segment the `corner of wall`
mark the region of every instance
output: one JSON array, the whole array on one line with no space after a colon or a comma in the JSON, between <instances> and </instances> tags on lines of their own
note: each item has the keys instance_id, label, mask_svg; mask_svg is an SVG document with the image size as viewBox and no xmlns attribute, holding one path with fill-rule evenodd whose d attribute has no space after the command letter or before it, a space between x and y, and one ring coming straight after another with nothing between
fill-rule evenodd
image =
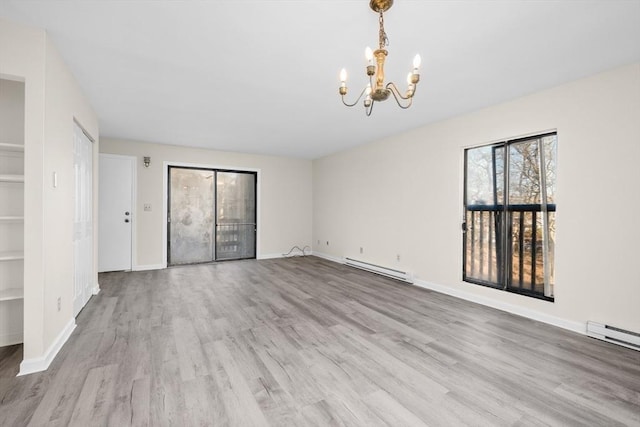
<instances>
[{"instance_id":1,"label":"corner of wall","mask_svg":"<svg viewBox=\"0 0 640 427\"><path fill-rule=\"evenodd\" d=\"M75 318L71 318L49 347L42 356L38 357L24 359L20 365L20 371L18 376L21 376L43 371L49 367L62 347L67 341L76 327Z\"/></svg>"}]
</instances>

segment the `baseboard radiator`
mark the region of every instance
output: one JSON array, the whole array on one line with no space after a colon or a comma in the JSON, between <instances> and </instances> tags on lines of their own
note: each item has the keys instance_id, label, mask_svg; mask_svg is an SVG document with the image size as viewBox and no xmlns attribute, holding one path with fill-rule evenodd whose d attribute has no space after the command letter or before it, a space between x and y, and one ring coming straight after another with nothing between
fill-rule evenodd
<instances>
[{"instance_id":1,"label":"baseboard radiator","mask_svg":"<svg viewBox=\"0 0 640 427\"><path fill-rule=\"evenodd\" d=\"M413 283L413 277L411 273L373 264L366 262L345 257L344 260L345 265L353 267L381 275L409 283Z\"/></svg>"},{"instance_id":2,"label":"baseboard radiator","mask_svg":"<svg viewBox=\"0 0 640 427\"><path fill-rule=\"evenodd\" d=\"M599 339L616 344L640 351L640 334L611 326L590 321L587 321L587 335L591 337Z\"/></svg>"}]
</instances>

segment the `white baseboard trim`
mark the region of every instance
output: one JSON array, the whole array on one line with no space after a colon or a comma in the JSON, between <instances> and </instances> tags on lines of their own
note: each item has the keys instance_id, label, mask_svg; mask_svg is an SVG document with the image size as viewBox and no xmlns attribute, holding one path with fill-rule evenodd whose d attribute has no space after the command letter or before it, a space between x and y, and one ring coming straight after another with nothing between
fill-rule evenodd
<instances>
[{"instance_id":1,"label":"white baseboard trim","mask_svg":"<svg viewBox=\"0 0 640 427\"><path fill-rule=\"evenodd\" d=\"M336 257L332 255L325 254L320 252L315 252L315 251L310 254L327 260L341 264L345 264L345 260L341 257Z\"/></svg>"},{"instance_id":2,"label":"white baseboard trim","mask_svg":"<svg viewBox=\"0 0 640 427\"><path fill-rule=\"evenodd\" d=\"M23 335L22 331L17 333L13 333L7 334L0 336L0 347L8 346L22 343L23 341Z\"/></svg>"},{"instance_id":3,"label":"white baseboard trim","mask_svg":"<svg viewBox=\"0 0 640 427\"><path fill-rule=\"evenodd\" d=\"M18 376L21 376L38 372L45 371L49 366L62 347L71 335L73 331L76 327L75 318L71 318L67 324L56 338L42 357L23 360L20 365L20 371Z\"/></svg>"},{"instance_id":4,"label":"white baseboard trim","mask_svg":"<svg viewBox=\"0 0 640 427\"><path fill-rule=\"evenodd\" d=\"M274 254L262 254L256 257L258 258L255 259L260 260L265 260L270 259L283 258L283 255L278 253Z\"/></svg>"},{"instance_id":5,"label":"white baseboard trim","mask_svg":"<svg viewBox=\"0 0 640 427\"><path fill-rule=\"evenodd\" d=\"M137 265L133 267L132 266L132 271L140 271L157 270L166 268L167 267L162 264L154 264L150 265Z\"/></svg>"},{"instance_id":6,"label":"white baseboard trim","mask_svg":"<svg viewBox=\"0 0 640 427\"><path fill-rule=\"evenodd\" d=\"M555 326L585 335L586 335L586 323L568 320L527 308L464 291L447 286L431 283L421 280L415 280L414 285L422 288L431 290L500 310Z\"/></svg>"}]
</instances>

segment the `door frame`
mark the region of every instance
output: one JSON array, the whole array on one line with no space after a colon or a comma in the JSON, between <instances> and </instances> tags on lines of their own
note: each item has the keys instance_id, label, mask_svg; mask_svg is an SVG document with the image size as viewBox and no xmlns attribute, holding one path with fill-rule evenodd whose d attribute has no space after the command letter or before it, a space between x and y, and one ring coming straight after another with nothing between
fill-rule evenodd
<instances>
[{"instance_id":1,"label":"door frame","mask_svg":"<svg viewBox=\"0 0 640 427\"><path fill-rule=\"evenodd\" d=\"M163 221L162 234L163 249L162 250L162 267L167 269L168 263L168 257L167 244L168 232L167 228L168 220L168 175L169 167L176 167L217 170L256 173L256 226L257 230L256 235L256 259L260 259L261 223L261 169L257 168L252 168L224 165L216 165L197 163L170 161L163 161L163 202L162 217Z\"/></svg>"},{"instance_id":2,"label":"door frame","mask_svg":"<svg viewBox=\"0 0 640 427\"><path fill-rule=\"evenodd\" d=\"M83 299L81 307L77 308L76 281L77 265L78 260L76 256L75 239L72 239L73 247L73 273L72 304L72 312L74 319L79 314L89 301L93 295L97 295L100 290L97 280L97 264L96 260L97 250L97 206L98 196L97 185L98 181L97 176L99 163L95 161L98 148L96 145L96 141L81 123L74 117L72 121L74 138L73 145L73 154L74 158L73 165L74 169L76 165L75 158L75 140L76 128L86 137L90 148L90 152L87 160L91 163L91 170L90 176L91 200L87 201L91 209L91 252L89 270L90 268L90 280L83 290ZM78 183L74 175L73 184L73 205L74 213L77 206L76 191ZM73 228L75 229L75 212L74 214ZM55 177L54 179L54 187L57 185ZM84 295L87 291L88 295Z\"/></svg>"},{"instance_id":3,"label":"door frame","mask_svg":"<svg viewBox=\"0 0 640 427\"><path fill-rule=\"evenodd\" d=\"M134 156L105 153L99 153L98 164L100 157L103 157L117 159L126 159L131 161L132 167L131 174L132 172L131 193L131 241L131 271L136 271L137 269L137 224L138 221L136 203L137 205L137 179L138 157ZM96 261L96 272L98 269L98 261ZM99 228L99 219L97 223ZM98 214L99 212L99 205L98 207Z\"/></svg>"}]
</instances>

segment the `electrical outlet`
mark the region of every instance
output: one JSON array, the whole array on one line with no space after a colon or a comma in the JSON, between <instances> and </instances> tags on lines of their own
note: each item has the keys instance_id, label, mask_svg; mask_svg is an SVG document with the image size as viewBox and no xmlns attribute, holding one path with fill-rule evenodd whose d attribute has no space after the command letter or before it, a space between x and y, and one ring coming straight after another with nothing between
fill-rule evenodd
<instances>
[{"instance_id":1,"label":"electrical outlet","mask_svg":"<svg viewBox=\"0 0 640 427\"><path fill-rule=\"evenodd\" d=\"M61 310L61 297L58 297L57 302L57 311L60 312Z\"/></svg>"},{"instance_id":2,"label":"electrical outlet","mask_svg":"<svg viewBox=\"0 0 640 427\"><path fill-rule=\"evenodd\" d=\"M360 254L363 254L363 247L360 247Z\"/></svg>"},{"instance_id":3,"label":"electrical outlet","mask_svg":"<svg viewBox=\"0 0 640 427\"><path fill-rule=\"evenodd\" d=\"M151 204L145 203L144 206L144 211L152 211L152 209Z\"/></svg>"}]
</instances>

